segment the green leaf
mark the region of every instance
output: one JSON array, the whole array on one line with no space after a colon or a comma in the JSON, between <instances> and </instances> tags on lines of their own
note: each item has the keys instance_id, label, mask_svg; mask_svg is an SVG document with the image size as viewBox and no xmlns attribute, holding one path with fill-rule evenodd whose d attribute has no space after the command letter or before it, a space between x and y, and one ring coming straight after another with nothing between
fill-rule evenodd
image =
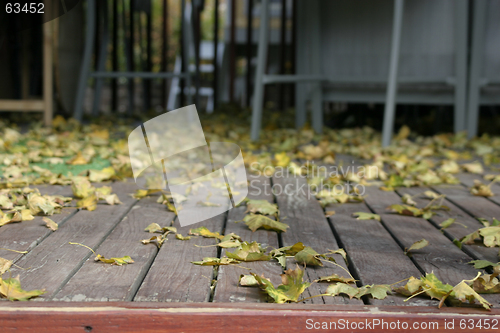
<instances>
[{"instance_id":1,"label":"green leaf","mask_svg":"<svg viewBox=\"0 0 500 333\"><path fill-rule=\"evenodd\" d=\"M45 290L35 290L27 291L22 289L20 284L19 275L18 277L5 279L0 279L0 294L4 297L12 301L26 301L32 297L36 297L45 293Z\"/></svg>"},{"instance_id":2,"label":"green leaf","mask_svg":"<svg viewBox=\"0 0 500 333\"><path fill-rule=\"evenodd\" d=\"M323 266L323 263L319 260L320 254L319 254L314 250L311 247L307 246L302 251L298 252L295 256L295 260L300 264L304 264L308 266Z\"/></svg>"},{"instance_id":3,"label":"green leaf","mask_svg":"<svg viewBox=\"0 0 500 333\"><path fill-rule=\"evenodd\" d=\"M297 302L299 297L310 284L309 282L304 282L303 279L304 271L297 265L295 270L290 269L286 270L284 274L281 275L282 283L276 289L270 281L270 280L252 273L262 289L273 299L275 303Z\"/></svg>"},{"instance_id":4,"label":"green leaf","mask_svg":"<svg viewBox=\"0 0 500 333\"><path fill-rule=\"evenodd\" d=\"M330 282L328 283L335 282L339 282L348 284L353 283L355 283L355 280L353 278L349 277L348 278L340 276L337 274L333 274L333 275L322 277L321 277L313 282Z\"/></svg>"},{"instance_id":5,"label":"green leaf","mask_svg":"<svg viewBox=\"0 0 500 333\"><path fill-rule=\"evenodd\" d=\"M442 230L447 228L451 226L456 220L455 218L450 218L446 220L441 223L440 225L442 228Z\"/></svg>"},{"instance_id":6,"label":"green leaf","mask_svg":"<svg viewBox=\"0 0 500 333\"><path fill-rule=\"evenodd\" d=\"M357 220L368 220L372 219L376 220L381 221L380 215L376 214L369 213L363 212L358 212L351 214L355 217L357 217Z\"/></svg>"},{"instance_id":7,"label":"green leaf","mask_svg":"<svg viewBox=\"0 0 500 333\"><path fill-rule=\"evenodd\" d=\"M271 256L264 254L265 250L261 248L260 244L254 241L253 243L244 242L233 252L226 252L227 257L241 261L251 262L252 261L266 261L270 260Z\"/></svg>"},{"instance_id":8,"label":"green leaf","mask_svg":"<svg viewBox=\"0 0 500 333\"><path fill-rule=\"evenodd\" d=\"M280 213L276 204L269 203L267 200L248 200L247 205L247 210L246 212L254 213L258 213L266 215L272 215L276 216Z\"/></svg>"},{"instance_id":9,"label":"green leaf","mask_svg":"<svg viewBox=\"0 0 500 333\"><path fill-rule=\"evenodd\" d=\"M414 242L405 252L407 253L411 251L412 250L416 250L421 249L429 245L429 242L425 239L421 239L421 240Z\"/></svg>"},{"instance_id":10,"label":"green leaf","mask_svg":"<svg viewBox=\"0 0 500 333\"><path fill-rule=\"evenodd\" d=\"M262 228L279 232L286 232L286 230L289 226L287 224L273 220L265 216L253 214L245 215L244 221L251 231L255 232L257 229Z\"/></svg>"},{"instance_id":11,"label":"green leaf","mask_svg":"<svg viewBox=\"0 0 500 333\"><path fill-rule=\"evenodd\" d=\"M474 261L470 261L469 264L473 264L475 269L481 269L489 267L495 267L500 266L500 263L495 263L485 260L472 260Z\"/></svg>"}]
</instances>

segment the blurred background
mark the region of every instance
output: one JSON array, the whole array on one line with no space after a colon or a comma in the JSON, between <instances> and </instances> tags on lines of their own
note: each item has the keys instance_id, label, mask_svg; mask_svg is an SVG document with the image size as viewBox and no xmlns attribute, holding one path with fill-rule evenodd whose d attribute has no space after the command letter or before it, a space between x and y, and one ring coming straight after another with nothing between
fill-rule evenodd
<instances>
[{"instance_id":1,"label":"blurred background","mask_svg":"<svg viewBox=\"0 0 500 333\"><path fill-rule=\"evenodd\" d=\"M193 103L203 115L224 112L245 117L252 126L253 137L273 119L289 126L301 127L310 122L318 132L323 126L334 128L369 126L388 133L404 125L423 135L467 130L469 136L498 133L500 94L500 0L264 0L93 0L63 1L51 5L46 2L45 14L29 16L30 25L21 25L12 12L2 16L0 46L0 118L20 122L33 118L48 124L57 114L85 121L101 115L126 118L147 117ZM63 8L54 15L54 6Z\"/></svg>"}]
</instances>

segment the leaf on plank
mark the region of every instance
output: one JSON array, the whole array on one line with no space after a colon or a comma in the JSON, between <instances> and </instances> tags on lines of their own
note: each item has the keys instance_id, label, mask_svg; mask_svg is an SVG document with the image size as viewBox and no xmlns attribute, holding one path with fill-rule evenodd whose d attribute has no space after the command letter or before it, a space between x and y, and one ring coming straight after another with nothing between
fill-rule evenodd
<instances>
[{"instance_id":1,"label":"leaf on plank","mask_svg":"<svg viewBox=\"0 0 500 333\"><path fill-rule=\"evenodd\" d=\"M265 215L270 215L277 216L279 215L279 211L277 205L275 204L270 203L266 200L248 200L246 206L247 204L247 209L245 213L249 212L252 213L257 213Z\"/></svg>"},{"instance_id":2,"label":"leaf on plank","mask_svg":"<svg viewBox=\"0 0 500 333\"><path fill-rule=\"evenodd\" d=\"M245 275L241 274L239 278L239 284L242 286L251 287L255 287L259 286L259 284L256 278L252 275Z\"/></svg>"},{"instance_id":3,"label":"leaf on plank","mask_svg":"<svg viewBox=\"0 0 500 333\"><path fill-rule=\"evenodd\" d=\"M98 254L94 259L94 261L98 261L109 264L116 265L120 266L132 263L134 262L130 256L126 256L118 258L112 257L108 259Z\"/></svg>"},{"instance_id":4,"label":"leaf on plank","mask_svg":"<svg viewBox=\"0 0 500 333\"><path fill-rule=\"evenodd\" d=\"M81 209L85 209L89 211L94 211L97 207L97 198L94 194L90 196L89 196L77 201L77 207Z\"/></svg>"},{"instance_id":5,"label":"leaf on plank","mask_svg":"<svg viewBox=\"0 0 500 333\"><path fill-rule=\"evenodd\" d=\"M381 221L381 219L380 215L371 213L361 212L357 212L352 214L358 220L368 220L372 219L376 220Z\"/></svg>"},{"instance_id":6,"label":"leaf on plank","mask_svg":"<svg viewBox=\"0 0 500 333\"><path fill-rule=\"evenodd\" d=\"M304 271L297 265L295 270L290 269L286 270L284 274L281 274L282 282L276 289L270 281L270 280L262 276L258 276L257 274L251 273L255 278L260 286L274 301L276 303L297 302L300 296L310 285L310 283L303 280Z\"/></svg>"},{"instance_id":7,"label":"leaf on plank","mask_svg":"<svg viewBox=\"0 0 500 333\"><path fill-rule=\"evenodd\" d=\"M469 173L480 174L482 174L484 171L483 167L481 163L476 161L477 162L467 163L461 165L462 169Z\"/></svg>"},{"instance_id":8,"label":"leaf on plank","mask_svg":"<svg viewBox=\"0 0 500 333\"><path fill-rule=\"evenodd\" d=\"M322 277L321 277L313 282L329 282L327 283L335 282L339 282L347 284L354 283L355 283L356 280L351 277L346 278L346 277L339 276L338 274L331 274L333 275Z\"/></svg>"},{"instance_id":9,"label":"leaf on plank","mask_svg":"<svg viewBox=\"0 0 500 333\"><path fill-rule=\"evenodd\" d=\"M261 248L260 244L254 241L253 243L243 242L234 252L226 252L227 257L241 261L249 262L254 261L266 261L270 260L271 256L265 254L265 249Z\"/></svg>"},{"instance_id":10,"label":"leaf on plank","mask_svg":"<svg viewBox=\"0 0 500 333\"><path fill-rule=\"evenodd\" d=\"M444 221L440 224L441 228L441 230L443 230L449 227L454 223L455 223L456 219L454 218L450 218Z\"/></svg>"},{"instance_id":11,"label":"leaf on plank","mask_svg":"<svg viewBox=\"0 0 500 333\"><path fill-rule=\"evenodd\" d=\"M217 232L211 232L208 228L204 227L200 227L198 228L190 229L189 231L189 235L202 236L206 238L215 238L221 240L225 237L221 235Z\"/></svg>"},{"instance_id":12,"label":"leaf on plank","mask_svg":"<svg viewBox=\"0 0 500 333\"><path fill-rule=\"evenodd\" d=\"M21 284L18 276L13 278L4 279L0 278L0 295L12 301L26 301L31 298L39 296L45 293L45 289L39 290L35 290L27 291L21 288Z\"/></svg>"},{"instance_id":13,"label":"leaf on plank","mask_svg":"<svg viewBox=\"0 0 500 333\"><path fill-rule=\"evenodd\" d=\"M58 225L52 220L46 217L44 217L42 218L45 223L47 228L52 229L50 230L54 231L58 230Z\"/></svg>"},{"instance_id":14,"label":"leaf on plank","mask_svg":"<svg viewBox=\"0 0 500 333\"><path fill-rule=\"evenodd\" d=\"M225 257L221 258L213 257L206 257L201 261L196 261L190 262L196 265L207 266L217 266L224 265L237 264L241 262L235 259Z\"/></svg>"},{"instance_id":15,"label":"leaf on plank","mask_svg":"<svg viewBox=\"0 0 500 333\"><path fill-rule=\"evenodd\" d=\"M306 247L295 255L295 260L300 264L304 264L308 266L323 266L323 264L320 259L319 259L321 255L315 251L315 250L308 246L306 246Z\"/></svg>"},{"instance_id":16,"label":"leaf on plank","mask_svg":"<svg viewBox=\"0 0 500 333\"><path fill-rule=\"evenodd\" d=\"M474 184L470 190L471 195L486 197L491 197L495 195L492 190L491 187L492 182L488 185L486 185L481 182L477 180L474 180Z\"/></svg>"},{"instance_id":17,"label":"leaf on plank","mask_svg":"<svg viewBox=\"0 0 500 333\"><path fill-rule=\"evenodd\" d=\"M423 248L429 245L429 243L426 239L422 239L420 240L415 242L404 252L407 253L408 253L413 250L418 250Z\"/></svg>"},{"instance_id":18,"label":"leaf on plank","mask_svg":"<svg viewBox=\"0 0 500 333\"><path fill-rule=\"evenodd\" d=\"M355 298L359 299L365 295L369 295L374 298L379 299L383 299L387 297L387 293L391 293L391 289L389 285L366 285L359 288L347 284L342 282L338 282L327 287L326 293L332 296L336 296L342 294L349 295L350 299Z\"/></svg>"},{"instance_id":19,"label":"leaf on plank","mask_svg":"<svg viewBox=\"0 0 500 333\"><path fill-rule=\"evenodd\" d=\"M191 238L191 236L181 236L183 235L178 233L175 235L176 239L181 240L190 240Z\"/></svg>"},{"instance_id":20,"label":"leaf on plank","mask_svg":"<svg viewBox=\"0 0 500 333\"><path fill-rule=\"evenodd\" d=\"M243 220L250 230L254 232L259 228L263 228L267 230L271 230L279 232L286 232L286 230L289 226L284 223L276 221L265 216L260 215L256 214L250 214L245 216Z\"/></svg>"}]
</instances>

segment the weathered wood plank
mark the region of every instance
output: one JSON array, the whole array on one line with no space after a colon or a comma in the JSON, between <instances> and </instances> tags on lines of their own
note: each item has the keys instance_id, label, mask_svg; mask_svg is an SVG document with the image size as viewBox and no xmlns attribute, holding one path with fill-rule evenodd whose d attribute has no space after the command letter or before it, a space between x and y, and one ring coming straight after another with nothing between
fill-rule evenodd
<instances>
[{"instance_id":1,"label":"weathered wood plank","mask_svg":"<svg viewBox=\"0 0 500 333\"><path fill-rule=\"evenodd\" d=\"M422 239L429 241L429 245L419 250L412 251L411 256L413 260L419 267L422 272L428 273L433 272L442 282L454 285L465 279L471 279L476 276L477 271L473 266L468 264L473 259L462 251L439 231L427 221L421 218L384 213L381 217L384 224L395 238L400 244L402 248L408 248L415 242ZM375 188L370 188L366 191L370 194L366 197L366 201L369 207L375 206L379 198L383 198L384 205L389 201L396 203L401 199L395 192L385 192ZM497 295L485 295L485 298L489 300L496 308L499 305L500 299Z\"/></svg>"},{"instance_id":2,"label":"weathered wood plank","mask_svg":"<svg viewBox=\"0 0 500 333\"><path fill-rule=\"evenodd\" d=\"M274 260L272 261L260 261L244 263L238 266L234 265L223 266L219 267L217 283L215 290L214 302L266 302L266 295L257 288L239 286L238 282L240 274L248 274L252 272L270 279L276 287L281 281L280 275L282 272L281 266ZM258 230L253 232L243 223L233 223L243 219L245 215L246 206L240 206L229 211L225 230L225 234L234 233L240 236L243 241L257 241L264 247L279 248L277 232L263 230ZM274 198L271 192L270 179L263 176L257 176L249 175L250 182L249 191L247 198L257 200L266 200L273 203ZM226 250L222 249L222 256L225 255ZM243 268L241 266L252 269L250 271ZM231 252L235 249L229 249Z\"/></svg>"},{"instance_id":3,"label":"weathered wood plank","mask_svg":"<svg viewBox=\"0 0 500 333\"><path fill-rule=\"evenodd\" d=\"M173 303L166 307L164 303L152 302L112 302L72 303L70 307L64 302L50 302L41 307L39 303L18 304L14 302L6 303L0 308L0 328L2 332L48 332L53 333L74 331L119 332L196 332L203 333L220 327L229 332L246 330L244 332L302 332L322 327L323 322L328 324L327 330L336 331L334 326L330 329L330 325L337 325L338 331L361 331L360 326L370 332L383 333L390 331L389 326L395 327L394 331L401 332L411 331L419 333L457 331L460 323L469 323L469 319L474 319L474 323L489 321L490 325L497 323L500 315L500 310L485 311L481 309L463 308L446 308L438 309L427 307L361 306L346 305L254 304L207 303L203 304L189 303ZM466 332L485 332L484 327L476 326ZM344 329L340 329L341 322L350 323ZM449 326L453 321L454 329Z\"/></svg>"},{"instance_id":4,"label":"weathered wood plank","mask_svg":"<svg viewBox=\"0 0 500 333\"><path fill-rule=\"evenodd\" d=\"M95 211L80 211L60 227L57 231L53 232L29 253L20 259L17 264L24 269L12 268L13 275L19 274L24 289L46 289L46 294L35 300L49 300L69 279L92 253L83 247L67 244L71 242L78 242L93 248L97 247L113 229L136 202L128 193L132 193L137 186L132 183L113 183L112 188L124 204L115 206L99 205Z\"/></svg>"},{"instance_id":5,"label":"weathered wood plank","mask_svg":"<svg viewBox=\"0 0 500 333\"><path fill-rule=\"evenodd\" d=\"M327 206L325 210L333 210L337 213L329 218L341 245L347 251L351 264L349 268L355 272L355 276L360 279L360 285L373 284L389 284L397 282L412 276L420 277L420 272L412 262L403 252L400 247L378 220L358 220L351 215L356 212L371 212L363 202L359 203L334 204ZM403 301L407 298L395 293L382 300L369 299L370 304L378 305L431 306L436 306L437 302L422 298L416 297L407 302Z\"/></svg>"},{"instance_id":6,"label":"weathered wood plank","mask_svg":"<svg viewBox=\"0 0 500 333\"><path fill-rule=\"evenodd\" d=\"M174 235L170 234L167 241L163 244L136 295L133 301L186 302L207 302L210 298L212 280L214 276L214 268L210 266L201 266L192 264L191 261L200 261L205 257L218 257L218 252L215 239L199 237L193 237L189 240L183 241L175 239ZM210 231L222 233L227 213L225 213L190 226L180 227L177 217L173 223L179 233L186 236L191 228L206 226Z\"/></svg>"},{"instance_id":7,"label":"weathered wood plank","mask_svg":"<svg viewBox=\"0 0 500 333\"><path fill-rule=\"evenodd\" d=\"M280 212L280 216L283 221L291 226L286 232L281 234L283 242L283 246L289 246L301 241L306 246L310 246L319 253L326 253L329 249L334 250L338 249L339 247L326 218L323 210L309 189L305 178L301 177L273 177L273 186L276 190L275 194ZM336 273L343 276L345 273L342 269L326 262L323 267L307 267L305 277L309 281L313 281L322 276L328 276ZM315 304L324 302L328 304L360 304L361 301L340 296L332 297L316 297L308 301ZM325 293L328 284L322 283L314 283L304 292L304 297L310 296L314 296ZM347 269L347 266L341 256L335 255L338 264ZM287 265L295 268L295 260L288 260Z\"/></svg>"},{"instance_id":8,"label":"weathered wood plank","mask_svg":"<svg viewBox=\"0 0 500 333\"><path fill-rule=\"evenodd\" d=\"M74 301L131 301L138 289L151 265L157 253L157 247L153 244L144 245L139 241L153 236L143 230L151 223L157 223L161 226L169 225L175 217L174 213L167 211L166 207L156 202L157 197L149 197L141 200L129 211L127 215L95 251L107 258L129 256L134 260L133 264L118 266L95 262L92 255L80 269L54 297L53 300Z\"/></svg>"},{"instance_id":9,"label":"weathered wood plank","mask_svg":"<svg viewBox=\"0 0 500 333\"><path fill-rule=\"evenodd\" d=\"M429 220L436 228L440 229L440 224L444 221L450 218L455 218L457 222L442 231L450 240L459 239L484 226L479 221L472 217L457 206L451 202L445 199L442 203L451 210L440 210L433 216ZM474 244L470 245L463 245L462 249L473 258L488 260L494 262L498 261L497 256L498 250L493 248L488 248L478 244ZM423 187L425 188L402 188L397 191L400 195L408 194L413 196L413 200L417 203L418 207L425 207L430 201L423 199L417 195L425 191L430 190L430 188Z\"/></svg>"}]
</instances>

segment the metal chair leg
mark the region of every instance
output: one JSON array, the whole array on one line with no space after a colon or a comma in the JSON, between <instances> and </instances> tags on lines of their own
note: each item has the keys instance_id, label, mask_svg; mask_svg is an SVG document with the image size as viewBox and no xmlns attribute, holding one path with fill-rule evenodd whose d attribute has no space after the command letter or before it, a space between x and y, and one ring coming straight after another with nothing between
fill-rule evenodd
<instances>
[{"instance_id":1,"label":"metal chair leg","mask_svg":"<svg viewBox=\"0 0 500 333\"><path fill-rule=\"evenodd\" d=\"M399 60L400 46L404 5L404 0L394 0L394 18L392 34L390 61L386 99L384 117L382 139L382 146L385 147L390 144L393 130L395 114L395 104L397 85L397 79Z\"/></svg>"},{"instance_id":2,"label":"metal chair leg","mask_svg":"<svg viewBox=\"0 0 500 333\"><path fill-rule=\"evenodd\" d=\"M103 1L101 0L98 5L102 7L102 13L103 35L101 41L99 60L97 68L97 72L103 72L105 69L108 51L109 32L108 25L108 5L106 0ZM94 95L94 101L92 109L92 116L96 117L99 113L99 109L104 79L99 77L96 80Z\"/></svg>"},{"instance_id":3,"label":"metal chair leg","mask_svg":"<svg viewBox=\"0 0 500 333\"><path fill-rule=\"evenodd\" d=\"M466 113L467 69L467 52L468 6L468 0L459 0L455 2L456 4L456 48L455 52L456 56L455 70L456 74L455 75L456 79L454 95L455 99L454 112L454 129L455 133L465 130Z\"/></svg>"},{"instance_id":4,"label":"metal chair leg","mask_svg":"<svg viewBox=\"0 0 500 333\"><path fill-rule=\"evenodd\" d=\"M310 58L312 73L314 74L321 75L321 57L320 36L321 32L320 21L320 1L316 0L308 2L308 6L312 7L310 12L311 16L309 22L312 26L311 45L311 60ZM313 84L313 91L311 99L312 115L312 126L316 133L322 133L323 121L323 112L322 103L323 99L321 82L317 82Z\"/></svg>"},{"instance_id":5,"label":"metal chair leg","mask_svg":"<svg viewBox=\"0 0 500 333\"><path fill-rule=\"evenodd\" d=\"M252 116L251 133L251 139L255 141L258 140L260 132L262 119L264 86L263 80L267 57L268 45L268 26L269 0L262 0L261 7L261 14L258 49L256 73L254 92Z\"/></svg>"},{"instance_id":6,"label":"metal chair leg","mask_svg":"<svg viewBox=\"0 0 500 333\"><path fill-rule=\"evenodd\" d=\"M478 127L479 109L480 105L479 101L480 93L480 78L481 62L483 53L484 43L485 15L487 2L475 0L474 3L472 31L471 59L469 77L468 102L467 129L469 138L477 137Z\"/></svg>"},{"instance_id":7,"label":"metal chair leg","mask_svg":"<svg viewBox=\"0 0 500 333\"><path fill-rule=\"evenodd\" d=\"M78 85L78 89L76 98L74 110L74 117L78 120L82 120L83 110L83 103L88 80L90 72L90 64L94 45L95 31L95 0L87 0L87 12L86 33L84 53L82 64L80 71L80 76Z\"/></svg>"}]
</instances>

